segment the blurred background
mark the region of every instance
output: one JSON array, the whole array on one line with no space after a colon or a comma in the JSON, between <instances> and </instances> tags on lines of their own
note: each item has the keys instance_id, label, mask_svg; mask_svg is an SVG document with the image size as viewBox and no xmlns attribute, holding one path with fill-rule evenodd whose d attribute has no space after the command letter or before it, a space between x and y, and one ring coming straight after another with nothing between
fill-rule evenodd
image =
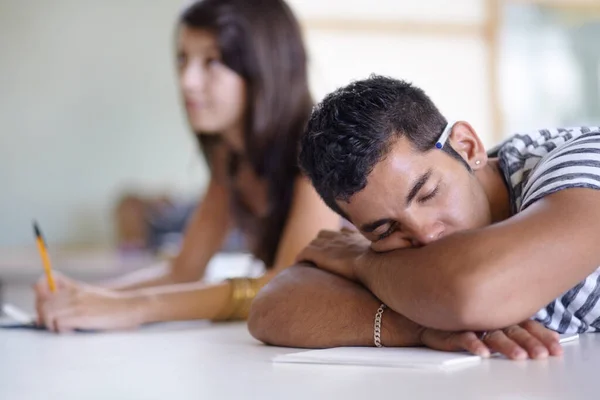
<instances>
[{"instance_id":1,"label":"blurred background","mask_svg":"<svg viewBox=\"0 0 600 400\"><path fill-rule=\"evenodd\" d=\"M38 219L52 248L105 248L115 246L127 233L117 223L119 212L136 209L139 198L158 207L170 205L178 223L184 223L185 210L199 198L207 182L207 171L186 124L177 89L174 62L174 21L183 4L183 0L114 0L92 1L70 0L0 0L0 243L0 249L32 247L31 219ZM600 0L378 0L369 2L354 0L289 0L303 25L311 60L311 84L315 100L351 80L378 73L408 80L425 89L450 119L469 120L488 146L514 132L544 127L600 124Z\"/></svg>"}]
</instances>

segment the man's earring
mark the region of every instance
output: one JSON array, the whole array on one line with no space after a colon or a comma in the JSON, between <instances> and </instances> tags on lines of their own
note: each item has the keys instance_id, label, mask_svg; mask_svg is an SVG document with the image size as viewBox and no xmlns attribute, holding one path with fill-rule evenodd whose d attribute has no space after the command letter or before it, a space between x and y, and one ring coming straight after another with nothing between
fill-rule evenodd
<instances>
[{"instance_id":1,"label":"man's earring","mask_svg":"<svg viewBox=\"0 0 600 400\"><path fill-rule=\"evenodd\" d=\"M475 163L475 165L479 166L481 163L481 161L480 160L476 160Z\"/></svg>"}]
</instances>

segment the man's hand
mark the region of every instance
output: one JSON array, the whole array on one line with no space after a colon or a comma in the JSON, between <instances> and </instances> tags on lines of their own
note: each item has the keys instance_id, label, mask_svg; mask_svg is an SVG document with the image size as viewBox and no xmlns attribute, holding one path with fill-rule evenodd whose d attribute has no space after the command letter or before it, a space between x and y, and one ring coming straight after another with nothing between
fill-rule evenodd
<instances>
[{"instance_id":1,"label":"man's hand","mask_svg":"<svg viewBox=\"0 0 600 400\"><path fill-rule=\"evenodd\" d=\"M420 335L420 340L423 345L433 349L445 351L467 351L485 357L489 357L491 353L496 352L501 354L512 360L535 359L543 359L550 355L557 356L562 354L562 348L559 342L559 337L557 333L546 328L538 322L530 320L501 330L491 331L481 336L471 332L448 332L431 329L424 329Z\"/></svg>"},{"instance_id":2,"label":"man's hand","mask_svg":"<svg viewBox=\"0 0 600 400\"><path fill-rule=\"evenodd\" d=\"M315 239L297 257L297 262L309 262L315 264L317 268L324 270L354 281L357 280L355 271L357 265L370 251L370 242L359 233L349 229L343 229L340 231L321 231Z\"/></svg>"}]
</instances>

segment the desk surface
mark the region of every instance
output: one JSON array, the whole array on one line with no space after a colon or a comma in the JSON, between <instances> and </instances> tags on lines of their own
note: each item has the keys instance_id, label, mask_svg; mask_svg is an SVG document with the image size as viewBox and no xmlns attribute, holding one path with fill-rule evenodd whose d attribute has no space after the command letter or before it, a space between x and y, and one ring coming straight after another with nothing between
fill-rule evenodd
<instances>
[{"instance_id":1,"label":"desk surface","mask_svg":"<svg viewBox=\"0 0 600 400\"><path fill-rule=\"evenodd\" d=\"M138 332L95 334L75 334L60 336L45 332L0 330L0 399L59 399L63 400L100 399L231 399L381 399L391 397L410 399L559 399L598 398L595 379L600 369L600 334L583 335L580 340L566 345L564 357L538 361L514 362L502 359L492 359L460 370L444 372L370 367L290 365L270 363L272 356L298 351L293 349L265 347L250 337L244 324L215 324L198 322L149 327ZM28 287L8 287L7 300L30 310L32 298Z\"/></svg>"},{"instance_id":2,"label":"desk surface","mask_svg":"<svg viewBox=\"0 0 600 400\"><path fill-rule=\"evenodd\" d=\"M136 333L55 335L39 332L0 331L0 399L7 399L168 399L243 399L250 398L273 399L380 399L392 395L410 399L458 398L465 399L557 399L598 398L594 377L600 369L600 335L587 335L577 343L565 345L565 357L533 362L514 362L498 359L485 361L481 364L450 372L429 372L387 368L339 366L280 365L270 363L272 356L295 350L264 347L250 337L243 324L213 325L201 323L192 328L165 331L149 330Z\"/></svg>"}]
</instances>

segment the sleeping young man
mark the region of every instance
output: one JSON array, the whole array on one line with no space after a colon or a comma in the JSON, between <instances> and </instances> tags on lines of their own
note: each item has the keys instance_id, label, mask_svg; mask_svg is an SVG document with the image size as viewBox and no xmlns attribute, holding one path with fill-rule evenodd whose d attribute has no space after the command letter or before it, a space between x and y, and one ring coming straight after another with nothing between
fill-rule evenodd
<instances>
[{"instance_id":1,"label":"sleeping young man","mask_svg":"<svg viewBox=\"0 0 600 400\"><path fill-rule=\"evenodd\" d=\"M600 224L600 128L551 129L515 135L488 152L469 123L448 121L422 90L406 82L379 76L353 83L330 94L314 110L301 143L300 165L326 203L355 226L357 231L324 232L298 257L299 263L268 284L254 302L249 323L251 333L260 340L273 345L316 348L342 346L426 346L443 350L466 350L485 356L496 350L513 359L541 358L562 353L556 333L594 332L600 328L600 247L597 240ZM382 334L374 339L374 321Z\"/></svg>"}]
</instances>

